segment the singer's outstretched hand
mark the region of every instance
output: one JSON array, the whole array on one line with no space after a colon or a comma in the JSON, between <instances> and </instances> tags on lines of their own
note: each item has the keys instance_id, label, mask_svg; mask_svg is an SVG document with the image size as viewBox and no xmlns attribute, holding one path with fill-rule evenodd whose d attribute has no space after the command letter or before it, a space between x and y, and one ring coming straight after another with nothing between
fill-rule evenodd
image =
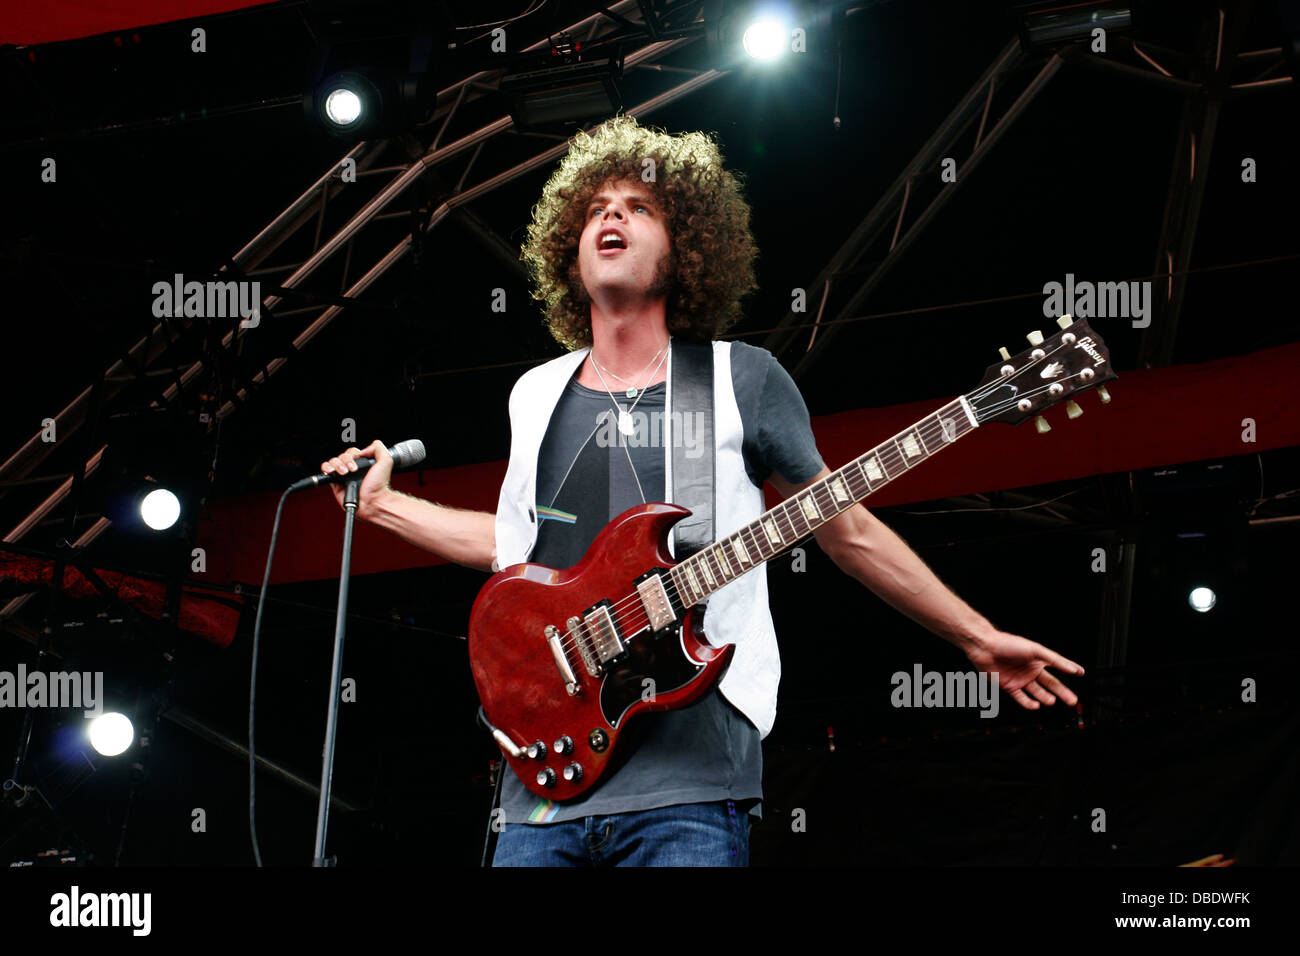
<instances>
[{"instance_id":1,"label":"singer's outstretched hand","mask_svg":"<svg viewBox=\"0 0 1300 956\"><path fill-rule=\"evenodd\" d=\"M363 477L359 492L357 518L367 520L370 509L376 499L390 491L389 482L393 467L393 459L383 441L376 440L362 449L352 447L321 464L321 472L342 474L357 471L356 458L371 458L376 463L369 468ZM343 506L346 486L333 482L329 487L339 505Z\"/></svg>"}]
</instances>

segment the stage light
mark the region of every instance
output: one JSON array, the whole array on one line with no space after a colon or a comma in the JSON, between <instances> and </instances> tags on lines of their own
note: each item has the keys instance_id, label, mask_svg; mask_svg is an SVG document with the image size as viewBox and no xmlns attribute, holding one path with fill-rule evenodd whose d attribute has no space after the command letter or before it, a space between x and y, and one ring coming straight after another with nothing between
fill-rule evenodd
<instances>
[{"instance_id":1,"label":"stage light","mask_svg":"<svg viewBox=\"0 0 1300 956\"><path fill-rule=\"evenodd\" d=\"M814 0L753 0L724 3L720 0L706 0L701 18L709 62L719 69L750 71L756 80L762 74L776 76L805 64L812 68L839 63L849 4Z\"/></svg>"},{"instance_id":2,"label":"stage light","mask_svg":"<svg viewBox=\"0 0 1300 956\"><path fill-rule=\"evenodd\" d=\"M510 114L516 129L566 129L584 122L606 118L617 112L623 105L617 83L623 72L623 58L617 47L612 50L588 50L577 42L552 47L550 55L520 58L513 62L510 70L499 82L499 91L508 98Z\"/></svg>"},{"instance_id":3,"label":"stage light","mask_svg":"<svg viewBox=\"0 0 1300 956\"><path fill-rule=\"evenodd\" d=\"M1209 587L1199 586L1189 591L1188 604L1195 610L1202 613L1207 612L1213 608L1217 602L1217 597L1214 591Z\"/></svg>"},{"instance_id":4,"label":"stage light","mask_svg":"<svg viewBox=\"0 0 1300 956\"><path fill-rule=\"evenodd\" d=\"M792 30L783 22L769 16L752 22L744 31L742 41L745 52L752 58L761 61L773 60L782 54L788 47Z\"/></svg>"},{"instance_id":5,"label":"stage light","mask_svg":"<svg viewBox=\"0 0 1300 956\"><path fill-rule=\"evenodd\" d=\"M134 736L134 731L130 720L121 713L109 712L92 719L88 731L89 740L93 748L103 756L111 757L120 755L131 746Z\"/></svg>"},{"instance_id":6,"label":"stage light","mask_svg":"<svg viewBox=\"0 0 1300 956\"><path fill-rule=\"evenodd\" d=\"M317 84L304 99L304 110L318 123L333 135L347 139L358 139L395 128L402 123L401 99L396 81L390 71L372 68L365 71L351 69L331 74Z\"/></svg>"},{"instance_id":7,"label":"stage light","mask_svg":"<svg viewBox=\"0 0 1300 956\"><path fill-rule=\"evenodd\" d=\"M439 72L436 61L437 53L451 49L455 36L432 11L416 16L416 21L406 27L361 12L365 4L350 4L356 11L338 11L338 17L313 51L304 86L303 107L308 120L333 136L350 142L402 134L428 121L437 101ZM417 4L412 7L433 7L437 4Z\"/></svg>"},{"instance_id":8,"label":"stage light","mask_svg":"<svg viewBox=\"0 0 1300 956\"><path fill-rule=\"evenodd\" d=\"M164 488L157 488L144 496L140 503L140 514L142 519L150 528L160 531L170 529L179 518L181 509L180 502L174 493Z\"/></svg>"},{"instance_id":9,"label":"stage light","mask_svg":"<svg viewBox=\"0 0 1300 956\"><path fill-rule=\"evenodd\" d=\"M347 126L355 122L361 115L363 107L361 99L354 90L344 87L338 87L326 94L324 108L327 119L339 126Z\"/></svg>"}]
</instances>

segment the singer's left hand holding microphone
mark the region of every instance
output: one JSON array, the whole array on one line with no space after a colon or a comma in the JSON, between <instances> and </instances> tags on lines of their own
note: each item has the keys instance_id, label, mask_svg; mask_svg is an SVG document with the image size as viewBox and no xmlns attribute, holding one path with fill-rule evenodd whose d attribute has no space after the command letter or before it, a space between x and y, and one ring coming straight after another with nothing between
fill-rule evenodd
<instances>
[{"instance_id":1,"label":"singer's left hand holding microphone","mask_svg":"<svg viewBox=\"0 0 1300 956\"><path fill-rule=\"evenodd\" d=\"M383 441L376 440L364 448L351 447L321 464L321 471L328 474L345 474L359 470L354 460L361 458L372 458L375 464L368 468L359 489L357 517L362 520L368 520L375 503L385 495L391 493L389 482L393 468L393 459ZM345 486L334 482L329 488L342 509L344 501Z\"/></svg>"}]
</instances>

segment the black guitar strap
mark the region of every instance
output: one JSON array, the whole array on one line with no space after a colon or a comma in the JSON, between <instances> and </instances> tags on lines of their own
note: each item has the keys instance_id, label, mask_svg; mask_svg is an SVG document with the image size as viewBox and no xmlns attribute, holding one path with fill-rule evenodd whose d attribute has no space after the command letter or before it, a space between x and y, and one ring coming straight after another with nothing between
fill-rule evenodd
<instances>
[{"instance_id":1,"label":"black guitar strap","mask_svg":"<svg viewBox=\"0 0 1300 956\"><path fill-rule=\"evenodd\" d=\"M672 339L672 376L669 414L672 425L672 502L692 510L692 514L674 527L674 555L678 562L713 542L716 486L715 465L714 374L712 345L693 343Z\"/></svg>"}]
</instances>

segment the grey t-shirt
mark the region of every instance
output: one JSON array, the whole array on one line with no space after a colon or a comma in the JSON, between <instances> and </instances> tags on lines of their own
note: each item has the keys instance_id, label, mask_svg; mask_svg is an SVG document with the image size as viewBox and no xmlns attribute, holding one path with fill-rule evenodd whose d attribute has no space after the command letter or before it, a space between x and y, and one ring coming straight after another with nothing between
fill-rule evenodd
<instances>
[{"instance_id":1,"label":"grey t-shirt","mask_svg":"<svg viewBox=\"0 0 1300 956\"><path fill-rule=\"evenodd\" d=\"M610 395L569 381L554 411L539 452L536 505L541 528L530 562L563 569L578 563L603 526L633 505L665 499L664 452L662 446L665 385L652 386L635 402L619 390ZM503 777L501 804L507 822L557 822L687 803L725 800L757 802L761 796L762 759L759 733L750 721L715 689L690 707L642 715L630 721L620 741L625 760L584 797L561 804L535 797L511 772ZM822 469L805 403L789 375L767 350L735 342L731 351L732 380L744 431L743 451L747 474L757 487L774 471L793 485L809 480ZM627 438L617 432L615 402L630 413L637 432ZM691 441L688 429L682 427L679 440Z\"/></svg>"}]
</instances>

